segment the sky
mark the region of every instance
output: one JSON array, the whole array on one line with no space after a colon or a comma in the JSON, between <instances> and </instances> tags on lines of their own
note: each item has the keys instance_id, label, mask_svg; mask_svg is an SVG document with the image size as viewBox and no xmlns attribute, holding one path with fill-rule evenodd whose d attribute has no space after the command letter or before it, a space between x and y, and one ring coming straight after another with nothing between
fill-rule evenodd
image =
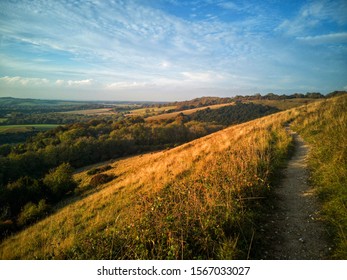
<instances>
[{"instance_id":1,"label":"sky","mask_svg":"<svg viewBox=\"0 0 347 280\"><path fill-rule=\"evenodd\" d=\"M290 1L272 0L250 1L242 0L203 0L199 1L171 0L34 0L30 1L0 0L0 96L52 99L87 100L169 101L190 99L203 96L230 96L270 92L281 94L303 93L317 91L324 94L336 90L347 90L347 0Z\"/></svg>"}]
</instances>

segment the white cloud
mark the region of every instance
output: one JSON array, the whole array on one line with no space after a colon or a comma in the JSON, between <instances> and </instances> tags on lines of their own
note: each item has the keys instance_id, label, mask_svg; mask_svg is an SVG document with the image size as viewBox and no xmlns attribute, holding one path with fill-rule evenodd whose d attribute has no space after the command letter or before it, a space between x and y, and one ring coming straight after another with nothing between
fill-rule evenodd
<instances>
[{"instance_id":1,"label":"white cloud","mask_svg":"<svg viewBox=\"0 0 347 280\"><path fill-rule=\"evenodd\" d=\"M181 73L186 79L186 81L205 82L209 82L223 79L223 76L219 74L211 72L183 72Z\"/></svg>"},{"instance_id":2,"label":"white cloud","mask_svg":"<svg viewBox=\"0 0 347 280\"><path fill-rule=\"evenodd\" d=\"M140 88L151 87L155 85L153 83L141 82L137 82L133 81L135 82L118 82L110 83L105 86L106 89L127 89Z\"/></svg>"},{"instance_id":3,"label":"white cloud","mask_svg":"<svg viewBox=\"0 0 347 280\"><path fill-rule=\"evenodd\" d=\"M28 78L17 76L12 77L6 76L0 78L0 81L12 86L40 86L47 85L49 84L49 80L42 78Z\"/></svg>"},{"instance_id":4,"label":"white cloud","mask_svg":"<svg viewBox=\"0 0 347 280\"><path fill-rule=\"evenodd\" d=\"M219 3L218 5L223 8L229 10L233 10L238 11L242 10L242 8L234 3L232 2L221 2L223 3Z\"/></svg>"},{"instance_id":5,"label":"white cloud","mask_svg":"<svg viewBox=\"0 0 347 280\"><path fill-rule=\"evenodd\" d=\"M67 87L86 87L90 86L94 84L94 80L93 79L77 80L64 80L60 79L55 81L55 85Z\"/></svg>"},{"instance_id":6,"label":"white cloud","mask_svg":"<svg viewBox=\"0 0 347 280\"><path fill-rule=\"evenodd\" d=\"M93 80L91 79L87 79L83 80L71 80L67 81L67 85L70 86L76 86L78 87L83 86L81 87L85 86L89 86L93 84Z\"/></svg>"},{"instance_id":7,"label":"white cloud","mask_svg":"<svg viewBox=\"0 0 347 280\"><path fill-rule=\"evenodd\" d=\"M302 41L314 44L341 43L347 43L347 32L343 32L339 33L336 33L319 35L315 36L309 36L297 37L297 39Z\"/></svg>"},{"instance_id":8,"label":"white cloud","mask_svg":"<svg viewBox=\"0 0 347 280\"><path fill-rule=\"evenodd\" d=\"M63 80L56 80L55 84L59 86L61 86L65 84L65 81Z\"/></svg>"},{"instance_id":9,"label":"white cloud","mask_svg":"<svg viewBox=\"0 0 347 280\"><path fill-rule=\"evenodd\" d=\"M77 80L65 80L59 79L54 82L51 81L45 78L32 78L16 76L13 77L7 76L0 78L0 82L13 86L23 86L27 87L40 86L52 86L52 85L68 87L89 87L93 85L94 83L93 79Z\"/></svg>"},{"instance_id":10,"label":"white cloud","mask_svg":"<svg viewBox=\"0 0 347 280\"><path fill-rule=\"evenodd\" d=\"M332 22L339 25L344 25L347 21L347 1L343 0L337 0L333 1L327 0L317 0L315 1L309 2L302 7L299 12L294 18L290 19L286 19L277 27L276 31L282 31L288 35L299 36L305 34L314 28L321 26L325 22Z\"/></svg>"},{"instance_id":11,"label":"white cloud","mask_svg":"<svg viewBox=\"0 0 347 280\"><path fill-rule=\"evenodd\" d=\"M196 89L201 85L206 88L227 87L243 87L268 86L268 77L275 73L283 75L291 75L301 70L299 77L313 76L316 65L328 64L333 65L336 72L342 73L346 68L345 59L345 48L341 47L333 53L316 45L323 43L345 43L345 26L334 29L329 29L331 25L345 24L347 20L345 0L327 1L329 0L307 1L292 18L284 19L281 5L275 6L273 1L263 1L251 4L240 1L219 0L189 1L174 1L175 9L162 8L166 2L158 1L84 1L80 2L67 0L43 2L38 0L28 1L1 1L0 32L1 36L0 55L3 76L8 75L6 79L1 80L2 84L19 84L27 86L40 83L52 86L63 92L81 92L92 88L111 93L112 89L133 92L143 89L151 94L155 91L162 93L168 88ZM22 78L28 73L36 77L46 77L51 80L27 78ZM288 39L278 35L289 35L296 39L288 46ZM326 23L324 34L317 34L317 30ZM296 2L285 7L299 7L301 3ZM207 13L219 16L213 19L205 17ZM277 30L282 32L273 33L274 26L279 26ZM192 12L196 13L196 18L188 17ZM288 85L287 79L277 80ZM314 80L318 83L324 79L318 77Z\"/></svg>"}]
</instances>

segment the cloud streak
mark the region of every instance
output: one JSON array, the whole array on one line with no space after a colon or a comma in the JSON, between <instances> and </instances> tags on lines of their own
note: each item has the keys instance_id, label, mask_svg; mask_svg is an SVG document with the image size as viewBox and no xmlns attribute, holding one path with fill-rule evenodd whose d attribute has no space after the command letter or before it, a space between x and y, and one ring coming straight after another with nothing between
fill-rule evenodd
<instances>
[{"instance_id":1,"label":"cloud streak","mask_svg":"<svg viewBox=\"0 0 347 280\"><path fill-rule=\"evenodd\" d=\"M41 86L48 85L50 81L44 78L33 78L21 77L17 76L13 77L6 76L0 78L0 83L3 83L12 86L23 86L21 87L30 86Z\"/></svg>"},{"instance_id":2,"label":"cloud streak","mask_svg":"<svg viewBox=\"0 0 347 280\"><path fill-rule=\"evenodd\" d=\"M203 84L212 88L235 89L246 89L248 83L250 91L256 88L267 90L274 73L280 78L270 83L274 88L291 90L296 88L293 82L291 86L287 81L296 81L305 73L307 80L317 81L317 87L322 84L323 72L310 69L318 69L320 64L337 65L336 72L346 72L346 63L335 63L347 54L346 45L346 2L342 0L330 1L326 0L289 3L274 5L267 1L256 1L251 5L242 1L162 1L115 1L111 0L99 1L15 1L0 1L0 57L2 66L0 70L1 84L7 86L24 83L28 88L45 80L43 84L59 89L88 88L120 92L123 89L125 100L127 90L140 89L152 89L157 91L157 95L171 85L186 92ZM330 86L346 84L346 78L337 84L337 78L328 75ZM5 78L9 79L17 77L11 84ZM331 47L331 53L327 54L326 47ZM41 78L23 78L29 76L33 76Z\"/></svg>"},{"instance_id":3,"label":"cloud streak","mask_svg":"<svg viewBox=\"0 0 347 280\"><path fill-rule=\"evenodd\" d=\"M347 43L347 32L340 32L342 33L325 34L313 36L297 37L297 39L302 41L314 44L330 44L343 43Z\"/></svg>"}]
</instances>

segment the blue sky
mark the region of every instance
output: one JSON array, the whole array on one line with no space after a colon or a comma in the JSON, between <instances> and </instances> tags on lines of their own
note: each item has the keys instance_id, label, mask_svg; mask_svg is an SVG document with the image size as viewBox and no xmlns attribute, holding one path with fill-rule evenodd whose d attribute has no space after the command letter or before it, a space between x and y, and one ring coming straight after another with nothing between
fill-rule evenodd
<instances>
[{"instance_id":1,"label":"blue sky","mask_svg":"<svg viewBox=\"0 0 347 280\"><path fill-rule=\"evenodd\" d=\"M347 90L347 0L289 1L272 0L250 1L204 0L200 1L158 0L133 1L129 0L101 0L17 1L1 0L0 5L0 96L58 99L91 100L155 100L159 101L184 100L202 96L233 96L237 94L247 94L275 92L280 94L315 91L326 93L336 90Z\"/></svg>"}]
</instances>

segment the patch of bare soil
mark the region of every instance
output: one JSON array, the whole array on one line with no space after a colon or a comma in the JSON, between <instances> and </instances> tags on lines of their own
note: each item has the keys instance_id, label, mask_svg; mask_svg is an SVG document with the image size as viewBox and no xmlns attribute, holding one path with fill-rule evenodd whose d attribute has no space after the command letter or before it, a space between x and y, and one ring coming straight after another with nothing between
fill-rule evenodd
<instances>
[{"instance_id":1,"label":"patch of bare soil","mask_svg":"<svg viewBox=\"0 0 347 280\"><path fill-rule=\"evenodd\" d=\"M295 150L293 155L284 171L284 178L279 186L275 190L275 196L273 210L267 214L267 222L260 227L266 239L265 244L267 244L262 250L261 255L263 259L284 260L313 260L326 259L329 251L329 247L326 241L326 233L319 215L319 206L315 196L314 191L308 184L309 174L307 166L307 156L309 151L309 147L297 133L290 131L294 139L295 146Z\"/></svg>"}]
</instances>

